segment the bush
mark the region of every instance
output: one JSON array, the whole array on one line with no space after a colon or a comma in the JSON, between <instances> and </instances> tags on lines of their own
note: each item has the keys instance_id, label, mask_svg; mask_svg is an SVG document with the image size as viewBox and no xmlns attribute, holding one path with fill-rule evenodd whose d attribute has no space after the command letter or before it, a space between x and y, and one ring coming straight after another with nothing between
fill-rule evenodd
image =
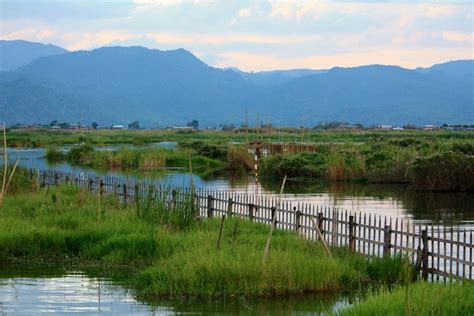
<instances>
[{"instance_id":1,"label":"bush","mask_svg":"<svg viewBox=\"0 0 474 316\"><path fill-rule=\"evenodd\" d=\"M247 151L246 147L230 146L228 150L227 157L227 162L226 169L231 170L245 171L249 171L253 169L254 165L254 160L251 154Z\"/></svg>"},{"instance_id":2,"label":"bush","mask_svg":"<svg viewBox=\"0 0 474 316\"><path fill-rule=\"evenodd\" d=\"M88 144L83 144L83 145L72 147L66 155L66 159L72 163L79 164L80 164L87 160L88 157L94 152L94 148L92 145Z\"/></svg>"},{"instance_id":3,"label":"bush","mask_svg":"<svg viewBox=\"0 0 474 316\"><path fill-rule=\"evenodd\" d=\"M438 154L425 158L417 158L412 164L409 169L409 176L414 185L419 189L425 190L442 191L474 191L474 156L467 155L457 152L445 152L447 153Z\"/></svg>"},{"instance_id":4,"label":"bush","mask_svg":"<svg viewBox=\"0 0 474 316\"><path fill-rule=\"evenodd\" d=\"M64 160L66 156L63 152L61 152L55 148L53 147L49 147L51 148L48 148L45 155L45 159L49 162L59 162Z\"/></svg>"}]
</instances>

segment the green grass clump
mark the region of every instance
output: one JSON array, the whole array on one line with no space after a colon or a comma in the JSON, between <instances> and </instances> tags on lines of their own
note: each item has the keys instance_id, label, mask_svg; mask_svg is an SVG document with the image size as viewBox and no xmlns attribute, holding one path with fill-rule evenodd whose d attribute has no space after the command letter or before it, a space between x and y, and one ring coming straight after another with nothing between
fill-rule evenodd
<instances>
[{"instance_id":1,"label":"green grass clump","mask_svg":"<svg viewBox=\"0 0 474 316\"><path fill-rule=\"evenodd\" d=\"M391 315L395 316L402 315L415 315L419 316L428 315L474 315L474 286L472 282L466 281L462 283L442 284L420 282L404 287L400 287L391 292L385 291L371 296L350 308L342 311L337 315L362 315L366 316Z\"/></svg>"},{"instance_id":2,"label":"green grass clump","mask_svg":"<svg viewBox=\"0 0 474 316\"><path fill-rule=\"evenodd\" d=\"M191 201L170 211L164 201L153 202L159 197L151 189L146 198L133 205L121 205L110 196L92 196L79 188L67 187L44 188L34 193L8 195L0 212L0 264L8 266L12 262L60 261L69 258L78 258L80 262L135 269L128 277L127 281L140 297L149 298L161 297L212 298L287 295L309 292L349 290L364 285L390 285L403 283L404 258L368 260L345 249L332 249L333 257L326 256L320 244L309 241L291 232L275 231L266 265L262 266L262 255L269 228L265 225L232 218L225 221L224 230L219 250L216 246L221 219L197 221Z\"/></svg>"},{"instance_id":3,"label":"green grass clump","mask_svg":"<svg viewBox=\"0 0 474 316\"><path fill-rule=\"evenodd\" d=\"M261 296L280 295L319 291L334 291L346 288L349 284L353 286L365 281L365 271L357 271L353 265L338 258L328 258L319 244L310 242L288 232L275 232L269 259L262 267L263 247L268 234L268 227L234 219L226 221L220 251L217 250L217 234L220 224L218 219L199 223L198 227L173 238L173 232L168 230L157 231L157 239L160 250L171 255L161 258L139 276L137 286L146 289L141 293L148 296L208 298L210 297ZM239 233L233 235L232 231L237 224Z\"/></svg>"},{"instance_id":4,"label":"green grass clump","mask_svg":"<svg viewBox=\"0 0 474 316\"><path fill-rule=\"evenodd\" d=\"M149 171L158 170L166 168L181 168L187 170L189 167L189 159L191 156L192 168L199 172L213 171L222 169L224 165L222 161L196 154L190 150L173 150L161 148L132 148L123 146L116 150L96 150L90 143L72 147L65 155L53 149L48 150L45 157L48 161L55 162L64 160L76 165L80 165L102 169L111 169L132 170Z\"/></svg>"}]
</instances>

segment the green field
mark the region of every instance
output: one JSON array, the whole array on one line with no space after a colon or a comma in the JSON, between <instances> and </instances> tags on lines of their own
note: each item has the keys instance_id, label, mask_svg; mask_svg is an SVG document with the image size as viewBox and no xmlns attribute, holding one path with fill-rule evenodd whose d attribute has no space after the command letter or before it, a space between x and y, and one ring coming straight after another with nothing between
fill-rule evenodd
<instances>
[{"instance_id":1,"label":"green field","mask_svg":"<svg viewBox=\"0 0 474 316\"><path fill-rule=\"evenodd\" d=\"M373 141L382 141L397 140L409 138L415 138L420 141L439 141L443 142L450 141L474 141L474 132L440 130L436 131L425 131L413 130L400 131L366 130L353 131L341 130L283 129L251 129L247 131L240 129L233 131L204 130L188 131L156 130L88 130L84 131L66 130L50 130L46 129L29 131L17 130L9 130L8 135L8 143L13 147L26 147L24 148L57 146L87 143L95 145L128 144L147 144L166 141L184 142L195 141L202 141L214 143L242 142L249 141L292 142L315 143L354 143Z\"/></svg>"}]
</instances>

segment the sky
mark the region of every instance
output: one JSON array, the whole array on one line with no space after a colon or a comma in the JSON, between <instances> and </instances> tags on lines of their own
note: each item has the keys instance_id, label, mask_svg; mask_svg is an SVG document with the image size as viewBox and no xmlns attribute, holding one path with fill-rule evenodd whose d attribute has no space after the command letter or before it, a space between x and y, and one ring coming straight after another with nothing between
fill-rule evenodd
<instances>
[{"instance_id":1,"label":"sky","mask_svg":"<svg viewBox=\"0 0 474 316\"><path fill-rule=\"evenodd\" d=\"M347 67L371 64L389 64L412 68L459 59L474 59L474 2L470 1L362 0L358 1L332 0L238 0L106 0L102 1L80 0L0 0L0 40L20 39L54 44L70 50L88 50L103 46L117 45L122 46L138 45L163 50L182 48L189 50L209 65L222 68L235 67L248 71L303 68L324 69L339 66Z\"/></svg>"}]
</instances>

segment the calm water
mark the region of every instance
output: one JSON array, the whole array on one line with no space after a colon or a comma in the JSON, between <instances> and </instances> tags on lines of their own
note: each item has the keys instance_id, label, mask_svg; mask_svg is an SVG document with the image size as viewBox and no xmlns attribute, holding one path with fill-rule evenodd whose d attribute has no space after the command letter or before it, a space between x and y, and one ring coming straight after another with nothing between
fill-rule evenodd
<instances>
[{"instance_id":1,"label":"calm water","mask_svg":"<svg viewBox=\"0 0 474 316\"><path fill-rule=\"evenodd\" d=\"M0 275L0 315L23 315L80 313L90 315L106 314L111 315L181 315L185 314L200 315L323 315L329 312L350 307L353 298L343 295L313 295L290 298L282 298L251 300L238 299L230 301L209 302L187 301L175 301L144 303L137 301L130 292L119 283L110 278L78 272L70 272L50 270L46 271L11 271L9 275Z\"/></svg>"},{"instance_id":2,"label":"calm water","mask_svg":"<svg viewBox=\"0 0 474 316\"><path fill-rule=\"evenodd\" d=\"M329 183L318 181L305 181L301 179L295 180L290 179L286 184L284 199L295 201L310 201L317 205L336 207L345 210L413 219L417 222L431 221L468 227L474 227L474 193L435 193L415 191L404 185L367 185L340 183ZM190 182L190 175L184 172L176 171L163 171L153 174L143 174L123 173L115 171L99 171L81 167L73 166L67 163L49 164L44 158L45 149L9 149L10 161L19 159L22 166L37 169L51 169L79 174L83 172L111 176L118 176L128 179L135 178L150 179L163 184L179 186L188 186ZM198 187L233 191L237 192L272 195L279 191L279 183L272 181L257 181L253 176L236 176L218 174L203 177L194 175L193 182ZM169 148L175 148L177 143L167 142L153 145ZM98 150L113 150L118 147L105 147Z\"/></svg>"}]
</instances>

